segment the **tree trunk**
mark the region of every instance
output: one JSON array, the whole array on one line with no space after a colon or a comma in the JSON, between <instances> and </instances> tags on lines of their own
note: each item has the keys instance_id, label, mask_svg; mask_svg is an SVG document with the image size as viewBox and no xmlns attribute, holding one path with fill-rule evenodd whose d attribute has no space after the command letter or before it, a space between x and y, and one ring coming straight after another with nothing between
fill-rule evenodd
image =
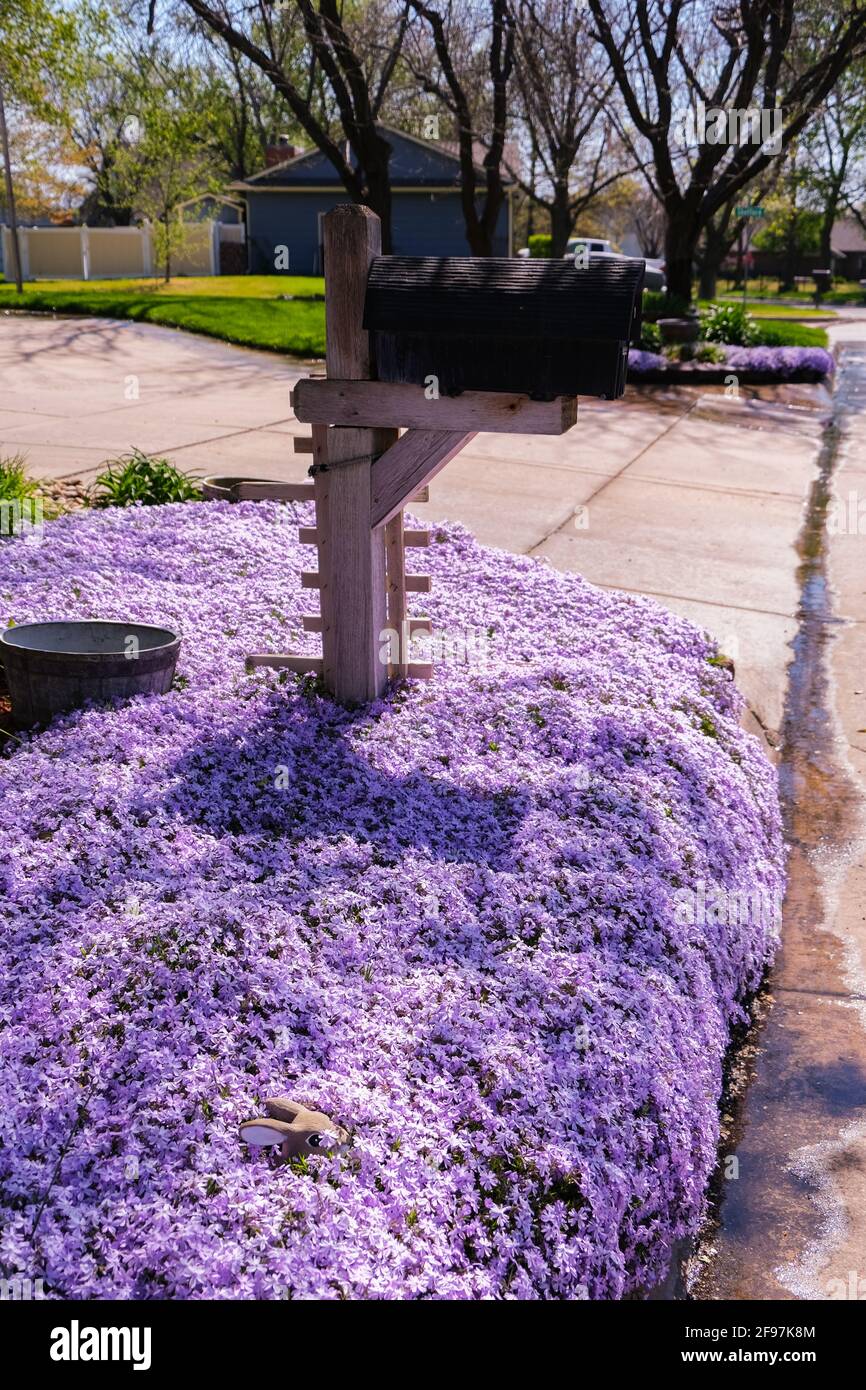
<instances>
[{"instance_id":1,"label":"tree trunk","mask_svg":"<svg viewBox=\"0 0 866 1390\"><path fill-rule=\"evenodd\" d=\"M492 257L495 253L495 236L501 210L505 203L505 195L500 183L496 180L495 185L487 190L482 215L479 219L482 233L482 244L484 248L478 254Z\"/></svg>"},{"instance_id":2,"label":"tree trunk","mask_svg":"<svg viewBox=\"0 0 866 1390\"><path fill-rule=\"evenodd\" d=\"M465 184L461 189L461 200L463 209L466 237L472 256L488 257L493 255L493 234L483 218L478 215L477 204L471 190ZM504 198L500 197L498 206L501 207ZM492 206L488 201L487 207Z\"/></svg>"},{"instance_id":3,"label":"tree trunk","mask_svg":"<svg viewBox=\"0 0 866 1390\"><path fill-rule=\"evenodd\" d=\"M367 180L368 195L367 204L380 219L381 227L382 255L392 254L392 205L390 181L387 165L384 172L378 170L369 174Z\"/></svg>"},{"instance_id":4,"label":"tree trunk","mask_svg":"<svg viewBox=\"0 0 866 1390\"><path fill-rule=\"evenodd\" d=\"M791 291L795 288L795 280L798 256L798 220L795 215L790 222L785 239L782 283L778 286L780 293Z\"/></svg>"},{"instance_id":5,"label":"tree trunk","mask_svg":"<svg viewBox=\"0 0 866 1390\"><path fill-rule=\"evenodd\" d=\"M717 294L718 266L705 255L701 263L699 281L699 299L714 300Z\"/></svg>"},{"instance_id":6,"label":"tree trunk","mask_svg":"<svg viewBox=\"0 0 866 1390\"><path fill-rule=\"evenodd\" d=\"M692 297L692 273L696 247L699 231L693 218L668 213L666 221L665 242L665 260L668 295L679 297L689 303Z\"/></svg>"},{"instance_id":7,"label":"tree trunk","mask_svg":"<svg viewBox=\"0 0 866 1390\"><path fill-rule=\"evenodd\" d=\"M565 253L567 244L572 228L572 219L567 185L557 184L554 189L554 194L550 214L552 243L551 248L551 258L561 258Z\"/></svg>"},{"instance_id":8,"label":"tree trunk","mask_svg":"<svg viewBox=\"0 0 866 1390\"><path fill-rule=\"evenodd\" d=\"M820 269L832 269L832 232L837 216L841 190L833 187L826 201L820 227L820 242L819 246L820 262Z\"/></svg>"},{"instance_id":9,"label":"tree trunk","mask_svg":"<svg viewBox=\"0 0 866 1390\"><path fill-rule=\"evenodd\" d=\"M9 144L2 85L0 82L0 141L4 166L5 188L10 228L10 234L16 289L19 294L23 293L20 248Z\"/></svg>"},{"instance_id":10,"label":"tree trunk","mask_svg":"<svg viewBox=\"0 0 866 1390\"><path fill-rule=\"evenodd\" d=\"M835 207L831 213L825 212L821 222L819 251L820 257L820 268L832 269L832 249L831 244L832 230L835 219Z\"/></svg>"},{"instance_id":11,"label":"tree trunk","mask_svg":"<svg viewBox=\"0 0 866 1390\"><path fill-rule=\"evenodd\" d=\"M467 228L466 233L472 255L480 257L491 257L493 253L493 245L492 238L479 221L471 228Z\"/></svg>"},{"instance_id":12,"label":"tree trunk","mask_svg":"<svg viewBox=\"0 0 866 1390\"><path fill-rule=\"evenodd\" d=\"M352 150L363 184L361 201L379 216L381 227L382 254L392 254L392 199L390 179L390 169L391 145L373 124L356 130L352 143Z\"/></svg>"},{"instance_id":13,"label":"tree trunk","mask_svg":"<svg viewBox=\"0 0 866 1390\"><path fill-rule=\"evenodd\" d=\"M710 224L706 227L704 252L700 263L699 298L711 300L716 297L719 272L721 263L727 252L727 240Z\"/></svg>"},{"instance_id":14,"label":"tree trunk","mask_svg":"<svg viewBox=\"0 0 866 1390\"><path fill-rule=\"evenodd\" d=\"M535 200L532 195L528 195L527 200L527 227L526 231L527 243L530 236L534 234L535 222L534 216L535 210ZM534 195L536 191L536 154L534 146L533 147L530 165L529 187Z\"/></svg>"},{"instance_id":15,"label":"tree trunk","mask_svg":"<svg viewBox=\"0 0 866 1390\"><path fill-rule=\"evenodd\" d=\"M745 272L745 234L742 227L737 239L735 282L738 287L743 284Z\"/></svg>"}]
</instances>

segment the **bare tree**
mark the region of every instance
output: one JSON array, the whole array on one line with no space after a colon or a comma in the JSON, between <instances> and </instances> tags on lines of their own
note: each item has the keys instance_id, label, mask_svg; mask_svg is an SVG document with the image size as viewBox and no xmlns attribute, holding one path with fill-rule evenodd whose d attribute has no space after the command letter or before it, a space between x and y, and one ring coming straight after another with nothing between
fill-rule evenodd
<instances>
[{"instance_id":1,"label":"bare tree","mask_svg":"<svg viewBox=\"0 0 866 1390\"><path fill-rule=\"evenodd\" d=\"M841 209L849 210L861 204L866 196L866 177L864 173L864 154L866 150L866 67L862 63L854 66L835 87L820 112L819 118L806 133L802 145L807 171L807 180L818 197L822 210L819 253L821 266L831 267L833 228Z\"/></svg>"},{"instance_id":2,"label":"bare tree","mask_svg":"<svg viewBox=\"0 0 866 1390\"><path fill-rule=\"evenodd\" d=\"M689 300L692 270L699 239L713 217L766 170L773 159L799 137L841 76L866 45L866 8L856 0L839 0L798 8L794 0L737 0L722 4L707 0L588 0L599 38L609 58L634 136L650 150L645 175L666 210L665 253L669 290ZM743 114L782 111L778 147L743 139L741 123L736 140L698 141L692 150L682 138L682 112L674 104L701 101L706 111Z\"/></svg>"},{"instance_id":3,"label":"bare tree","mask_svg":"<svg viewBox=\"0 0 866 1390\"><path fill-rule=\"evenodd\" d=\"M509 170L532 202L548 210L554 258L562 255L577 219L597 196L636 167L631 159L617 158L617 141L611 120L602 118L615 84L605 52L595 41L585 6L574 0L517 0L514 10L516 38L516 78L520 101L520 119L526 130L530 146L532 178L527 182L513 166Z\"/></svg>"},{"instance_id":4,"label":"bare tree","mask_svg":"<svg viewBox=\"0 0 866 1390\"><path fill-rule=\"evenodd\" d=\"M385 0L378 13L375 48L364 47L357 37L370 35L369 14L362 14L360 26L353 26L352 15L334 0L291 0L291 4L275 5L272 0L180 0L199 21L233 50L259 69L282 97L298 125L334 167L351 198L372 208L381 219L383 250L391 250L391 189L389 171L391 147L378 125L380 109L399 58L409 18L409 6ZM301 24L311 61L321 72L346 141L341 140L330 122L317 112L295 76L280 59L280 38L284 27L293 17ZM151 24L158 0L149 0Z\"/></svg>"},{"instance_id":5,"label":"bare tree","mask_svg":"<svg viewBox=\"0 0 866 1390\"><path fill-rule=\"evenodd\" d=\"M645 257L658 258L662 255L664 246L665 219L663 206L653 192L647 189L636 195L632 207L633 226L641 253Z\"/></svg>"},{"instance_id":6,"label":"bare tree","mask_svg":"<svg viewBox=\"0 0 866 1390\"><path fill-rule=\"evenodd\" d=\"M404 59L425 92L436 97L454 118L461 177L461 202L469 247L474 255L493 255L496 228L506 196L503 167L508 118L509 87L515 64L515 24L507 0L488 0L487 21L481 30L485 37L478 43L479 15L457 0L434 5L411 0L412 9L423 22L422 31L413 33L414 45L405 50ZM485 152L481 158L484 185L480 189L475 155L481 146Z\"/></svg>"}]
</instances>

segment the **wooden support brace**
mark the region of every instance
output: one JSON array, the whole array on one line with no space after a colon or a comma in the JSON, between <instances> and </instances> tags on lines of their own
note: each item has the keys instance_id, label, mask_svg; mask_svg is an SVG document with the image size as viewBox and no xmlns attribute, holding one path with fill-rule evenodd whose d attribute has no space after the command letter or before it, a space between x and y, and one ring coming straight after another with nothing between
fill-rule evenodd
<instances>
[{"instance_id":1,"label":"wooden support brace","mask_svg":"<svg viewBox=\"0 0 866 1390\"><path fill-rule=\"evenodd\" d=\"M313 454L313 442L311 437L305 436L293 436L293 449L296 454Z\"/></svg>"},{"instance_id":2,"label":"wooden support brace","mask_svg":"<svg viewBox=\"0 0 866 1390\"><path fill-rule=\"evenodd\" d=\"M409 429L373 465L371 521L374 526L388 522L404 506L407 499L431 479L473 438L473 434L450 430L419 430Z\"/></svg>"},{"instance_id":3,"label":"wooden support brace","mask_svg":"<svg viewBox=\"0 0 866 1390\"><path fill-rule=\"evenodd\" d=\"M416 633L424 633L428 635L432 633L432 619L410 617L404 620L409 624L410 637ZM321 615L313 614L302 616L303 631L310 633L320 633L322 629L322 620Z\"/></svg>"},{"instance_id":4,"label":"wooden support brace","mask_svg":"<svg viewBox=\"0 0 866 1390\"><path fill-rule=\"evenodd\" d=\"M402 510L398 510L385 526L387 597L387 609L388 627L391 634L398 633L397 658L389 663L389 673L392 678L405 678L408 674L408 659L403 640L407 615L406 595L407 591L405 567L405 540Z\"/></svg>"},{"instance_id":5,"label":"wooden support brace","mask_svg":"<svg viewBox=\"0 0 866 1390\"><path fill-rule=\"evenodd\" d=\"M402 535L402 542L404 546L421 547L429 547L430 539L429 531L417 529L404 529ZM316 526L308 527L301 526L298 530L299 543L309 545L314 545L318 543L318 532Z\"/></svg>"},{"instance_id":6,"label":"wooden support brace","mask_svg":"<svg viewBox=\"0 0 866 1390\"><path fill-rule=\"evenodd\" d=\"M425 547L429 546L430 540L430 532L426 530L404 528L403 535L403 542L404 546L420 547Z\"/></svg>"},{"instance_id":7,"label":"wooden support brace","mask_svg":"<svg viewBox=\"0 0 866 1390\"><path fill-rule=\"evenodd\" d=\"M314 487L312 482L302 482L294 483L288 482L250 479L237 484L236 493L238 500L272 500L298 502L310 502L314 500Z\"/></svg>"},{"instance_id":8,"label":"wooden support brace","mask_svg":"<svg viewBox=\"0 0 866 1390\"><path fill-rule=\"evenodd\" d=\"M321 676L323 669L323 662L322 658L300 655L259 653L247 655L246 660L247 669L264 668L287 669L300 674L311 672Z\"/></svg>"},{"instance_id":9,"label":"wooden support brace","mask_svg":"<svg viewBox=\"0 0 866 1390\"><path fill-rule=\"evenodd\" d=\"M404 579L405 592L429 593L431 589L431 580L429 575L405 574ZM320 571L304 571L301 575L301 586L306 589L323 589L322 578Z\"/></svg>"},{"instance_id":10,"label":"wooden support brace","mask_svg":"<svg viewBox=\"0 0 866 1390\"><path fill-rule=\"evenodd\" d=\"M405 592L429 593L431 589L431 580L429 575L405 574L404 579ZM322 578L320 571L304 571L301 575L301 586L306 589L323 589Z\"/></svg>"}]
</instances>

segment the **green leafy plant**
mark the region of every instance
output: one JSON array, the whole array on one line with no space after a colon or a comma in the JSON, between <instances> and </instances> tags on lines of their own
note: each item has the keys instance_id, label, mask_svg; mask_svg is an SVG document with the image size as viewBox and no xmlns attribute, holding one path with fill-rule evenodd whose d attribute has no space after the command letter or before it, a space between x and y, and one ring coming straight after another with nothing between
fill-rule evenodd
<instances>
[{"instance_id":1,"label":"green leafy plant","mask_svg":"<svg viewBox=\"0 0 866 1390\"><path fill-rule=\"evenodd\" d=\"M530 258L550 258L552 249L552 236L549 234L532 234L527 239L527 243L530 255Z\"/></svg>"},{"instance_id":2,"label":"green leafy plant","mask_svg":"<svg viewBox=\"0 0 866 1390\"><path fill-rule=\"evenodd\" d=\"M11 456L0 456L0 538L19 533L19 526L29 527L40 524L43 519L54 518L64 509L43 493L39 482L27 475L25 455L19 453ZM10 516L9 503L19 505L19 509L13 505ZM21 520L14 520L16 511Z\"/></svg>"},{"instance_id":3,"label":"green leafy plant","mask_svg":"<svg viewBox=\"0 0 866 1390\"><path fill-rule=\"evenodd\" d=\"M660 318L677 317L682 317L688 313L690 308L688 301L678 295L660 291L645 290L643 294L642 313L645 322L654 323Z\"/></svg>"},{"instance_id":4,"label":"green leafy plant","mask_svg":"<svg viewBox=\"0 0 866 1390\"><path fill-rule=\"evenodd\" d=\"M660 353L662 348L661 333L656 323L652 322L643 322L639 342L639 346L641 350L649 352Z\"/></svg>"},{"instance_id":5,"label":"green leafy plant","mask_svg":"<svg viewBox=\"0 0 866 1390\"><path fill-rule=\"evenodd\" d=\"M168 459L150 456L135 448L130 453L108 461L105 470L96 478L89 505L98 508L131 506L136 503L155 505L198 499L202 494L195 479L175 467Z\"/></svg>"},{"instance_id":6,"label":"green leafy plant","mask_svg":"<svg viewBox=\"0 0 866 1390\"><path fill-rule=\"evenodd\" d=\"M723 349L720 345L709 342L703 342L696 345L696 349L694 355L696 361L704 363L721 363L725 361L725 353Z\"/></svg>"},{"instance_id":7,"label":"green leafy plant","mask_svg":"<svg viewBox=\"0 0 866 1390\"><path fill-rule=\"evenodd\" d=\"M0 501L18 501L37 495L39 488L38 483L27 476L25 455L19 453L11 456L0 456Z\"/></svg>"},{"instance_id":8,"label":"green leafy plant","mask_svg":"<svg viewBox=\"0 0 866 1390\"><path fill-rule=\"evenodd\" d=\"M719 305L714 306L703 320L701 337L706 341L746 347L755 345L760 340L760 330L756 320L740 305Z\"/></svg>"},{"instance_id":9,"label":"green leafy plant","mask_svg":"<svg viewBox=\"0 0 866 1390\"><path fill-rule=\"evenodd\" d=\"M662 350L662 355L672 362L677 362L681 363L688 362L695 360L696 354L696 345L692 343L674 343L665 345Z\"/></svg>"}]
</instances>

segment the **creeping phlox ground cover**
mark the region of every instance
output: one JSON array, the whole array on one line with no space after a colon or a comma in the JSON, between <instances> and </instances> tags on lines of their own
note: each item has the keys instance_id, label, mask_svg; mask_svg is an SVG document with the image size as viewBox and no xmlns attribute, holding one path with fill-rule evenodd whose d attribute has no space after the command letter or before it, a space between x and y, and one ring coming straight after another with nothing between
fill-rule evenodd
<instances>
[{"instance_id":1,"label":"creeping phlox ground cover","mask_svg":"<svg viewBox=\"0 0 866 1390\"><path fill-rule=\"evenodd\" d=\"M436 526L427 553L434 593L422 603L440 630L482 629L489 639L472 666L450 657L431 683L413 683L358 713L337 708L298 677L243 670L246 651L316 649L298 617L311 604L298 579L312 553L295 539L311 510L270 504L190 503L68 516L49 524L41 546L0 545L0 622L99 616L174 625L183 632L179 686L167 696L72 715L8 748L0 766L0 877L3 963L0 1002L2 1269L44 1278L46 1293L67 1297L617 1298L648 1287L664 1273L674 1244L698 1226L715 1154L723 1049L774 948L775 927L763 915L678 912L690 890L778 895L784 874L775 774L739 723L741 700L701 632L648 600L604 592L535 561L481 547L460 526ZM285 1164L240 1145L236 1126L274 1092L324 1111L352 1131L351 1148Z\"/></svg>"},{"instance_id":2,"label":"creeping phlox ground cover","mask_svg":"<svg viewBox=\"0 0 866 1390\"><path fill-rule=\"evenodd\" d=\"M724 365L735 371L774 374L780 382L805 374L824 376L832 375L835 364L831 353L820 347L780 347L770 346L746 347L726 346L724 350ZM628 368L630 376L639 382L641 375L674 369L678 371L683 364L673 363L661 354L637 349L629 349Z\"/></svg>"}]
</instances>

